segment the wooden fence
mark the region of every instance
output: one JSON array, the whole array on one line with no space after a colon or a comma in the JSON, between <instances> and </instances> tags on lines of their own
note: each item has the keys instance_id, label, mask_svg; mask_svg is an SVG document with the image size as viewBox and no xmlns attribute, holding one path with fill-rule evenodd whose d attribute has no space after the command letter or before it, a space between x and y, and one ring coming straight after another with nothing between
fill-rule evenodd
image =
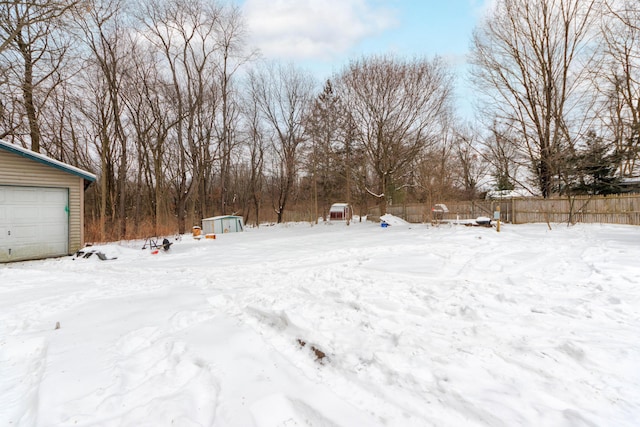
<instances>
[{"instance_id":1,"label":"wooden fence","mask_svg":"<svg viewBox=\"0 0 640 427\"><path fill-rule=\"evenodd\" d=\"M543 199L535 198L528 198L455 202L443 202L448 208L449 212L442 215L442 219L446 220L467 219L474 219L480 216L493 218L499 206L502 221L512 223L534 223L538 222L561 223L602 223L636 225L640 225L640 194L626 194L624 195L594 196L579 196ZM387 213L400 217L411 223L424 223L436 220L436 216L429 205L419 204L410 204L399 206L386 206ZM369 210L368 216L373 219L379 218L381 212L377 207Z\"/></svg>"}]
</instances>

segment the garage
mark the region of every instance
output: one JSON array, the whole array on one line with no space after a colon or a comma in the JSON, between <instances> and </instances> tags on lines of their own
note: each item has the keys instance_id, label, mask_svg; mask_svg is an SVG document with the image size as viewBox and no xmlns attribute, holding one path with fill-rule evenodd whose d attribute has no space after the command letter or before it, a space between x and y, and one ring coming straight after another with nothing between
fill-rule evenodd
<instances>
[{"instance_id":1,"label":"garage","mask_svg":"<svg viewBox=\"0 0 640 427\"><path fill-rule=\"evenodd\" d=\"M68 253L68 190L64 188L52 188L8 186L0 186L0 231L6 240L7 259L43 258Z\"/></svg>"},{"instance_id":2,"label":"garage","mask_svg":"<svg viewBox=\"0 0 640 427\"><path fill-rule=\"evenodd\" d=\"M0 262L19 261L69 255L84 246L84 189L95 180L95 175L58 161L15 145L0 141Z\"/></svg>"}]
</instances>

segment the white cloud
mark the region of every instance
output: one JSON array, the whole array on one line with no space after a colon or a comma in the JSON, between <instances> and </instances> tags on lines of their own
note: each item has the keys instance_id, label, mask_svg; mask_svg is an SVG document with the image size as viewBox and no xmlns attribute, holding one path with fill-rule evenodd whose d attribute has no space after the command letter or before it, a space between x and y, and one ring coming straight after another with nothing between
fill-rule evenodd
<instances>
[{"instance_id":1,"label":"white cloud","mask_svg":"<svg viewBox=\"0 0 640 427\"><path fill-rule=\"evenodd\" d=\"M322 58L328 59L337 54L344 53L363 39L380 33L387 29L397 25L396 13L389 7L382 6L380 0L246 0L243 7L253 42L265 56L292 59Z\"/></svg>"},{"instance_id":2,"label":"white cloud","mask_svg":"<svg viewBox=\"0 0 640 427\"><path fill-rule=\"evenodd\" d=\"M470 5L475 15L478 20L482 20L486 18L492 14L495 10L497 6L497 0L470 0Z\"/></svg>"}]
</instances>

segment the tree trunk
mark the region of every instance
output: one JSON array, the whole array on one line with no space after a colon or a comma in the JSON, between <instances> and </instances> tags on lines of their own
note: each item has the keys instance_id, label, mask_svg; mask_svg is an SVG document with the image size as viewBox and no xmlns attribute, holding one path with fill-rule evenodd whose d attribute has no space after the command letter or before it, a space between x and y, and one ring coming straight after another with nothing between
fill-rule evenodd
<instances>
[{"instance_id":1,"label":"tree trunk","mask_svg":"<svg viewBox=\"0 0 640 427\"><path fill-rule=\"evenodd\" d=\"M23 85L22 89L24 101L24 105L28 119L32 151L39 153L41 148L40 143L41 136L37 117L37 113L34 101L33 92L33 61L31 47L23 41L22 34L18 33L16 40L24 61Z\"/></svg>"}]
</instances>

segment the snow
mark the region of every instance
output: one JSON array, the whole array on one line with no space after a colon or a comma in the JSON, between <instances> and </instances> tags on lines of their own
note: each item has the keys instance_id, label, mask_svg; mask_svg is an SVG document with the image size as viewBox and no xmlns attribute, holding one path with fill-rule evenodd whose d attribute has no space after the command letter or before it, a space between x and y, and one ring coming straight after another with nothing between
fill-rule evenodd
<instances>
[{"instance_id":1,"label":"snow","mask_svg":"<svg viewBox=\"0 0 640 427\"><path fill-rule=\"evenodd\" d=\"M499 234L495 229L445 224L381 228L377 223L326 224L291 224L254 229L197 241L188 236L154 255L138 241L93 247L114 260L64 258L0 265L0 425L5 426L439 426L584 426L597 425L634 426L640 418L640 227L599 225L504 225Z\"/></svg>"}]
</instances>

